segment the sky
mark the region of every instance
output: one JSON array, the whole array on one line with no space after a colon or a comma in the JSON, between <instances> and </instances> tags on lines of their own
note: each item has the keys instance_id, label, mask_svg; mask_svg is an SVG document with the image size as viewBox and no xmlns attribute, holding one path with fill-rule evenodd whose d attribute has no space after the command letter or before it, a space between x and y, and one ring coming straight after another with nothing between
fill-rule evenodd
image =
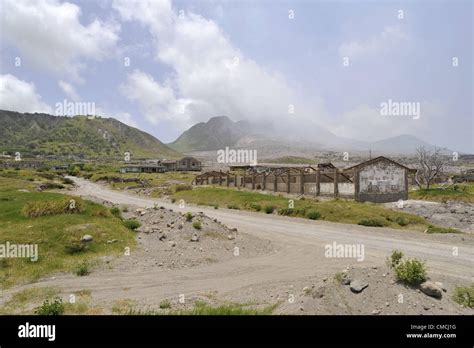
<instances>
[{"instance_id":1,"label":"sky","mask_svg":"<svg viewBox=\"0 0 474 348\"><path fill-rule=\"evenodd\" d=\"M225 115L232 119L284 125L290 134L302 124L306 127L322 127L338 136L365 141L374 141L404 134L414 135L427 142L457 151L474 153L473 81L473 2L468 0L360 1L297 1L203 0L157 1L105 0L92 1L26 0L0 0L0 109L57 114L57 104L66 101L74 103L93 103L97 115L116 118L127 124L151 133L164 142L171 142L192 125L214 116ZM381 114L381 104L390 102L394 105L419 105L419 116L409 112Z\"/></svg>"}]
</instances>

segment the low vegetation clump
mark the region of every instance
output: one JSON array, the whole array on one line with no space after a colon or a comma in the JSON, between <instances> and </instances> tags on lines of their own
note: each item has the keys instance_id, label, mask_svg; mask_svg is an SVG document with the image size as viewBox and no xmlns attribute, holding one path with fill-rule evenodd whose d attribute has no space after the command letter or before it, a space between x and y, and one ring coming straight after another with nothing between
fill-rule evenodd
<instances>
[{"instance_id":1,"label":"low vegetation clump","mask_svg":"<svg viewBox=\"0 0 474 348\"><path fill-rule=\"evenodd\" d=\"M196 229L199 230L203 229L202 228L202 226L201 221L194 221L192 226Z\"/></svg>"},{"instance_id":2,"label":"low vegetation clump","mask_svg":"<svg viewBox=\"0 0 474 348\"><path fill-rule=\"evenodd\" d=\"M240 210L240 207L236 204L229 204L228 203L227 208L230 209Z\"/></svg>"},{"instance_id":3,"label":"low vegetation clump","mask_svg":"<svg viewBox=\"0 0 474 348\"><path fill-rule=\"evenodd\" d=\"M186 217L186 221L191 222L193 218L193 214L191 212L187 212L185 216Z\"/></svg>"},{"instance_id":4,"label":"low vegetation clump","mask_svg":"<svg viewBox=\"0 0 474 348\"><path fill-rule=\"evenodd\" d=\"M470 308L474 308L474 283L473 283L468 287L456 287L455 289L452 297L455 302L466 307Z\"/></svg>"},{"instance_id":5,"label":"low vegetation clump","mask_svg":"<svg viewBox=\"0 0 474 348\"><path fill-rule=\"evenodd\" d=\"M433 233L461 233L461 232L457 230L452 228L440 227L429 225L425 232L428 233L432 234Z\"/></svg>"},{"instance_id":6,"label":"low vegetation clump","mask_svg":"<svg viewBox=\"0 0 474 348\"><path fill-rule=\"evenodd\" d=\"M372 227L382 227L387 226L387 222L386 224L382 219L375 218L371 218L373 219L363 219L358 222L358 225L360 225Z\"/></svg>"},{"instance_id":7,"label":"low vegetation clump","mask_svg":"<svg viewBox=\"0 0 474 348\"><path fill-rule=\"evenodd\" d=\"M83 252L87 250L87 245L83 243L75 241L77 242L68 243L65 247L65 253L71 255Z\"/></svg>"},{"instance_id":8,"label":"low vegetation clump","mask_svg":"<svg viewBox=\"0 0 474 348\"><path fill-rule=\"evenodd\" d=\"M159 307L161 309L167 309L171 308L171 302L168 300L164 300L160 302Z\"/></svg>"},{"instance_id":9,"label":"low vegetation clump","mask_svg":"<svg viewBox=\"0 0 474 348\"><path fill-rule=\"evenodd\" d=\"M78 266L75 273L78 276L85 276L89 274L90 274L89 263L85 260L78 265Z\"/></svg>"},{"instance_id":10,"label":"low vegetation clump","mask_svg":"<svg viewBox=\"0 0 474 348\"><path fill-rule=\"evenodd\" d=\"M394 268L397 280L398 280L410 285L417 285L423 282L427 279L427 275L425 263L419 260L415 259L401 259Z\"/></svg>"},{"instance_id":11,"label":"low vegetation clump","mask_svg":"<svg viewBox=\"0 0 474 348\"><path fill-rule=\"evenodd\" d=\"M123 222L124 226L131 230L135 230L139 228L141 225L141 223L137 220L133 218L129 219L128 219L124 221Z\"/></svg>"},{"instance_id":12,"label":"low vegetation clump","mask_svg":"<svg viewBox=\"0 0 474 348\"><path fill-rule=\"evenodd\" d=\"M22 211L25 216L31 218L35 218L43 216L62 214L66 214L79 213L82 211L82 204L81 200L77 199L67 199L53 200L37 201L33 201L27 202L24 206Z\"/></svg>"},{"instance_id":13,"label":"low vegetation clump","mask_svg":"<svg viewBox=\"0 0 474 348\"><path fill-rule=\"evenodd\" d=\"M248 206L252 209L258 212L260 212L262 208L260 204L254 203L252 203Z\"/></svg>"},{"instance_id":14,"label":"low vegetation clump","mask_svg":"<svg viewBox=\"0 0 474 348\"><path fill-rule=\"evenodd\" d=\"M306 216L308 219L317 220L321 218L321 214L318 211L312 210L308 212L307 211Z\"/></svg>"},{"instance_id":15,"label":"low vegetation clump","mask_svg":"<svg viewBox=\"0 0 474 348\"><path fill-rule=\"evenodd\" d=\"M390 268L395 268L400 262L404 255L401 251L395 250L393 250L391 255L390 258L387 259L387 263Z\"/></svg>"},{"instance_id":16,"label":"low vegetation clump","mask_svg":"<svg viewBox=\"0 0 474 348\"><path fill-rule=\"evenodd\" d=\"M420 189L413 191L409 193L409 199L418 199L425 200L442 202L446 202L449 200L454 200L461 201L469 203L474 203L474 185L471 183L464 184L455 184L451 186L445 187L439 186L428 189Z\"/></svg>"},{"instance_id":17,"label":"low vegetation clump","mask_svg":"<svg viewBox=\"0 0 474 348\"><path fill-rule=\"evenodd\" d=\"M114 216L120 219L122 219L122 215L120 209L118 207L114 207L110 209L110 213Z\"/></svg>"},{"instance_id":18,"label":"low vegetation clump","mask_svg":"<svg viewBox=\"0 0 474 348\"><path fill-rule=\"evenodd\" d=\"M61 298L57 297L50 302L49 299L45 300L42 305L36 308L34 312L35 314L40 315L62 315L64 312L64 305Z\"/></svg>"},{"instance_id":19,"label":"low vegetation clump","mask_svg":"<svg viewBox=\"0 0 474 348\"><path fill-rule=\"evenodd\" d=\"M188 184L179 184L177 185L176 185L174 189L176 191L174 192L179 192L183 191L192 190L193 188L193 186Z\"/></svg>"},{"instance_id":20,"label":"low vegetation clump","mask_svg":"<svg viewBox=\"0 0 474 348\"><path fill-rule=\"evenodd\" d=\"M272 214L274 212L275 208L276 207L272 205L268 205L264 207L264 212L267 214Z\"/></svg>"},{"instance_id":21,"label":"low vegetation clump","mask_svg":"<svg viewBox=\"0 0 474 348\"><path fill-rule=\"evenodd\" d=\"M291 208L281 208L283 209L279 209L278 212L279 215L288 216L293 216L295 214L295 210Z\"/></svg>"}]
</instances>

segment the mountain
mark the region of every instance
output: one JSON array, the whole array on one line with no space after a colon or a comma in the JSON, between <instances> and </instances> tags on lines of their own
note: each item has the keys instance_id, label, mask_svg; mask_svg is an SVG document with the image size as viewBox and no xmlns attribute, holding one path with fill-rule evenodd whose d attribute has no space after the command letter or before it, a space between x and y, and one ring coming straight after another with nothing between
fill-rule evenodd
<instances>
[{"instance_id":1,"label":"mountain","mask_svg":"<svg viewBox=\"0 0 474 348\"><path fill-rule=\"evenodd\" d=\"M24 158L30 155L46 155L67 156L72 155L79 158L93 158L97 159L118 158L123 158L124 152L129 151L133 158L147 157L156 158L162 157L171 158L179 157L180 153L171 149L150 134L129 126L113 118L78 116L71 117L34 113L34 114L0 110L0 151L10 152L20 152Z\"/></svg>"},{"instance_id":2,"label":"mountain","mask_svg":"<svg viewBox=\"0 0 474 348\"><path fill-rule=\"evenodd\" d=\"M239 140L247 135L250 130L250 126L247 122L243 121L234 122L226 116L218 116L210 119L206 122L197 123L186 131L172 143L168 144L174 150L182 152L199 151L216 150L225 148L227 146L234 146Z\"/></svg>"},{"instance_id":3,"label":"mountain","mask_svg":"<svg viewBox=\"0 0 474 348\"><path fill-rule=\"evenodd\" d=\"M415 154L418 147L423 146L428 149L434 148L434 146L412 135L401 135L373 142L356 140L340 137L315 124L291 123L283 123L275 127L270 124L252 124L246 121L234 122L226 116L219 116L208 119L209 121L196 124L183 133L175 142L167 144L174 149L183 152L211 151L223 149L227 146L237 148L257 149L260 155L267 157L295 155L296 156L305 156L312 155L317 151L340 151L365 152L369 150L378 154Z\"/></svg>"}]
</instances>

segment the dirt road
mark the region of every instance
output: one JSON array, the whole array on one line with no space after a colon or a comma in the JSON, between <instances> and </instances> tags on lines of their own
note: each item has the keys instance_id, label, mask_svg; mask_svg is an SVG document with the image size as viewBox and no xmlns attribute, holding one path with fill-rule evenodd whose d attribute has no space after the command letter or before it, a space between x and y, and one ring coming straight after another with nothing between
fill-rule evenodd
<instances>
[{"instance_id":1,"label":"dirt road","mask_svg":"<svg viewBox=\"0 0 474 348\"><path fill-rule=\"evenodd\" d=\"M228 261L178 270L161 269L144 272L123 273L112 269L82 277L66 274L42 280L41 285L58 286L66 293L86 289L92 290L95 302L105 302L121 298L132 298L141 304L155 304L164 298L177 298L181 293L187 298L210 292L218 293L220 297L237 301L252 298L267 299L270 304L275 297L269 295L272 288L289 289L304 283L305 279L330 277L348 266L370 268L383 266L386 258L395 249L401 250L408 256L426 260L430 276L449 284L468 283L473 281L474 240L472 236L450 235L430 235L417 232L332 223L242 211L191 206L180 209L178 205L153 199L134 196L124 192L115 191L83 179L73 178L78 186L73 195L92 196L115 203L141 207L151 207L155 204L183 212L201 212L241 231L271 241L274 247L270 253L251 258L234 257ZM335 242L341 244L363 244L365 249L365 259L359 263L356 259L325 257L325 245ZM453 254L453 248L458 248L457 256Z\"/></svg>"}]
</instances>

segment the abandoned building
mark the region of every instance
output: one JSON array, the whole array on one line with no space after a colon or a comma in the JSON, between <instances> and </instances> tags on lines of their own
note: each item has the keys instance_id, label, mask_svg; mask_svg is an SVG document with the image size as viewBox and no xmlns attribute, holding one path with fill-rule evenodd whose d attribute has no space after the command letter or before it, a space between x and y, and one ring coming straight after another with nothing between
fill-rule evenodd
<instances>
[{"instance_id":1,"label":"abandoned building","mask_svg":"<svg viewBox=\"0 0 474 348\"><path fill-rule=\"evenodd\" d=\"M173 171L201 171L201 162L196 159L192 157L185 157L179 161L171 160L150 160L143 163L132 163L121 167L120 170L121 173L159 173Z\"/></svg>"},{"instance_id":2,"label":"abandoned building","mask_svg":"<svg viewBox=\"0 0 474 348\"><path fill-rule=\"evenodd\" d=\"M241 187L256 190L264 190L292 194L321 196L319 195L341 196L354 199L358 201L383 202L390 202L408 198L408 176L414 170L385 157L381 156L343 170L338 169L331 163L322 163L317 166L268 168L264 171L249 169L244 175L214 171L208 172L196 176L193 183L197 185L224 185L228 187Z\"/></svg>"}]
</instances>

